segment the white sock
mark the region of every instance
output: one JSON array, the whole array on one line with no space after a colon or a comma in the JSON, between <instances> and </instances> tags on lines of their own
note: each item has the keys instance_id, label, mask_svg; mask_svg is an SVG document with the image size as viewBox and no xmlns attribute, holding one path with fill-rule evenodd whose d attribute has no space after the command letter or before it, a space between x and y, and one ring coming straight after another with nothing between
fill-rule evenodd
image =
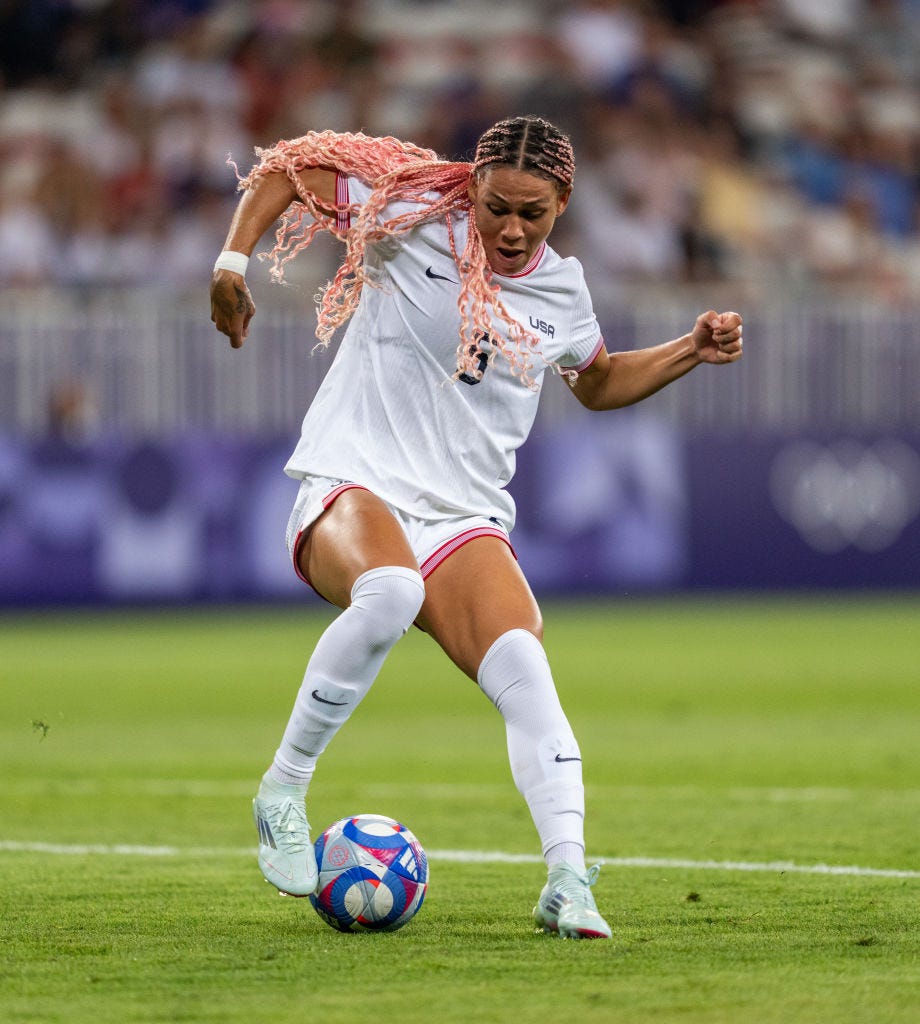
<instances>
[{"instance_id":1,"label":"white sock","mask_svg":"<svg viewBox=\"0 0 920 1024\"><path fill-rule=\"evenodd\" d=\"M559 863L566 863L570 865L583 875L588 871L585 861L585 848L579 844L565 842L552 847L545 854L545 862L550 868Z\"/></svg>"},{"instance_id":2,"label":"white sock","mask_svg":"<svg viewBox=\"0 0 920 1024\"><path fill-rule=\"evenodd\" d=\"M580 750L559 701L546 655L539 640L527 630L516 629L505 633L494 642L483 659L478 672L478 684L504 717L512 775L530 810L541 841L543 854L549 865L563 859L584 872L584 795Z\"/></svg>"},{"instance_id":3,"label":"white sock","mask_svg":"<svg viewBox=\"0 0 920 1024\"><path fill-rule=\"evenodd\" d=\"M309 785L318 757L370 689L388 653L413 623L424 600L424 584L418 571L398 566L387 566L367 571L356 580L351 592L351 604L328 627L317 644L311 657L289 721L269 772L270 777L281 783Z\"/></svg>"}]
</instances>

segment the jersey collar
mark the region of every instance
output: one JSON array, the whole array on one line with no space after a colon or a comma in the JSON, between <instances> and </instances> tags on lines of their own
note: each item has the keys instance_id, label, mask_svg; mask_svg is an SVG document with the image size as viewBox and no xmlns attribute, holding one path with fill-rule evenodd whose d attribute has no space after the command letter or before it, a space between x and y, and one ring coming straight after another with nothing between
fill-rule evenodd
<instances>
[{"instance_id":1,"label":"jersey collar","mask_svg":"<svg viewBox=\"0 0 920 1024\"><path fill-rule=\"evenodd\" d=\"M545 253L547 243L544 241L538 248L534 255L525 268L521 271L515 274L507 275L495 274L495 276L510 279L514 279L521 278L528 275L534 271L540 263Z\"/></svg>"}]
</instances>

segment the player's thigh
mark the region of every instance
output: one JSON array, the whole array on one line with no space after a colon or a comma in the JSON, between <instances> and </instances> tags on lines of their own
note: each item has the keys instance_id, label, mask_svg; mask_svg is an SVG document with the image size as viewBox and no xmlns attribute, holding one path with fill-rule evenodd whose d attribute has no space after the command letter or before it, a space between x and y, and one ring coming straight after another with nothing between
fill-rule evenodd
<instances>
[{"instance_id":1,"label":"player's thigh","mask_svg":"<svg viewBox=\"0 0 920 1024\"><path fill-rule=\"evenodd\" d=\"M517 562L507 544L495 537L480 537L464 545L443 562L426 580L426 597L417 621L439 644L455 664L474 680L483 657L495 640L510 629L526 629L542 640L542 618L538 604Z\"/></svg>"},{"instance_id":2,"label":"player's thigh","mask_svg":"<svg viewBox=\"0 0 920 1024\"><path fill-rule=\"evenodd\" d=\"M352 587L357 578L371 569L392 565L418 569L418 565L402 527L382 500L368 490L353 488L344 492L314 523L298 548L298 567L317 592L328 601L343 608L350 604Z\"/></svg>"}]
</instances>

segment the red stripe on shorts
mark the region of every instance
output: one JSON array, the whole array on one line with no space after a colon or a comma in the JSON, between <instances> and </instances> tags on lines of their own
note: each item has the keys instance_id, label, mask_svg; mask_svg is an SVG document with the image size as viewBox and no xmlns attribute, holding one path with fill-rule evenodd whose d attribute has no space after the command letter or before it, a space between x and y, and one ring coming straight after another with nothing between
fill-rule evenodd
<instances>
[{"instance_id":1,"label":"red stripe on shorts","mask_svg":"<svg viewBox=\"0 0 920 1024\"><path fill-rule=\"evenodd\" d=\"M314 520L308 526L302 529L297 533L293 546L293 553L292 557L294 570L297 576L310 587L315 590L310 580L299 569L299 551L300 545L306 533L315 522ZM332 489L322 500L323 510L328 510L335 501L345 492L351 489L358 489L369 490L364 486L356 483L346 482Z\"/></svg>"},{"instance_id":2,"label":"red stripe on shorts","mask_svg":"<svg viewBox=\"0 0 920 1024\"><path fill-rule=\"evenodd\" d=\"M495 537L505 542L516 559L517 557L506 533L499 528L482 526L472 528L459 534L442 545L420 565L420 574L425 579L448 558L467 543L475 539L488 536Z\"/></svg>"}]
</instances>

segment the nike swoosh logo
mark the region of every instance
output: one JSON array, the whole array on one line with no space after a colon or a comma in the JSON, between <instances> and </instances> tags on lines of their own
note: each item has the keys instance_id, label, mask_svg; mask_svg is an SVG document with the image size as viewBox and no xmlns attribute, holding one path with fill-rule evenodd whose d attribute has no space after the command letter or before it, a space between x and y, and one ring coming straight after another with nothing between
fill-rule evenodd
<instances>
[{"instance_id":1,"label":"nike swoosh logo","mask_svg":"<svg viewBox=\"0 0 920 1024\"><path fill-rule=\"evenodd\" d=\"M443 280L452 283L456 283L451 278L438 274L433 271L431 266L426 268L425 275L430 279Z\"/></svg>"},{"instance_id":2,"label":"nike swoosh logo","mask_svg":"<svg viewBox=\"0 0 920 1024\"><path fill-rule=\"evenodd\" d=\"M580 761L583 760L579 757L563 757L558 754L555 757L555 762L559 763L575 761Z\"/></svg>"},{"instance_id":3,"label":"nike swoosh logo","mask_svg":"<svg viewBox=\"0 0 920 1024\"><path fill-rule=\"evenodd\" d=\"M336 706L344 706L349 702L337 702L325 699L320 696L318 690L314 689L311 694L312 698L324 704Z\"/></svg>"}]
</instances>

